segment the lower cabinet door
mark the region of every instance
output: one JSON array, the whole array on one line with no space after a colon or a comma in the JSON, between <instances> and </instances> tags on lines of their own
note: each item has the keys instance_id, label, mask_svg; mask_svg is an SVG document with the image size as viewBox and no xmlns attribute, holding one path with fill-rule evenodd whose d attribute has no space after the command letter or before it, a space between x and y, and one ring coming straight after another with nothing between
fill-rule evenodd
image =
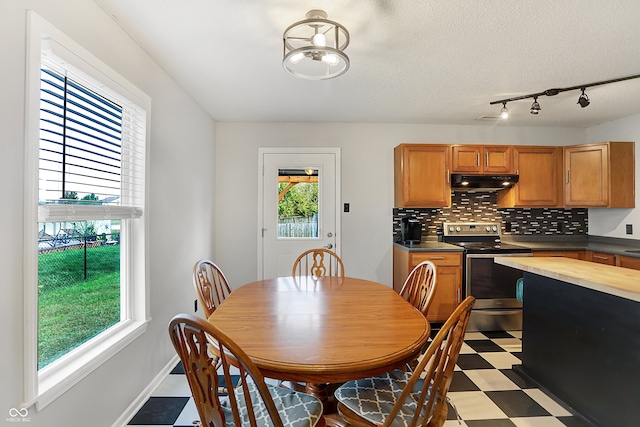
<instances>
[{"instance_id":1,"label":"lower cabinet door","mask_svg":"<svg viewBox=\"0 0 640 427\"><path fill-rule=\"evenodd\" d=\"M437 267L436 290L427 315L427 319L431 322L445 322L461 301L461 286L462 280L460 267Z\"/></svg>"}]
</instances>

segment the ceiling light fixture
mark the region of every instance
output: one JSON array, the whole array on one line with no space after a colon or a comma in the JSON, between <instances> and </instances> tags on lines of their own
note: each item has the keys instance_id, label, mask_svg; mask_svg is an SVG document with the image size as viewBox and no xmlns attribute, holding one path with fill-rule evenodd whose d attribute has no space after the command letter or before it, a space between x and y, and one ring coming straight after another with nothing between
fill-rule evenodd
<instances>
[{"instance_id":1,"label":"ceiling light fixture","mask_svg":"<svg viewBox=\"0 0 640 427\"><path fill-rule=\"evenodd\" d=\"M509 116L509 111L506 106L506 102L503 102L503 106L499 113L501 118L503 119L507 119Z\"/></svg>"},{"instance_id":2,"label":"ceiling light fixture","mask_svg":"<svg viewBox=\"0 0 640 427\"><path fill-rule=\"evenodd\" d=\"M563 88L556 88L548 89L542 92L519 96L509 98L490 102L490 105L499 104L503 104L503 107L500 111L500 117L504 119L508 118L508 111L506 108L506 103L518 100L534 98L534 102L531 107L530 113L536 115L541 109L536 99L541 96L555 96L562 92L577 90L583 90L578 100L578 104L583 108L589 105L590 101L588 97L585 93L585 88L623 81L640 78L640 74L630 76L585 84Z\"/></svg>"},{"instance_id":3,"label":"ceiling light fixture","mask_svg":"<svg viewBox=\"0 0 640 427\"><path fill-rule=\"evenodd\" d=\"M287 72L296 77L312 80L321 80L334 78L343 74L349 69L350 63L349 58L344 52L350 41L350 37L346 28L337 22L328 20L326 12L319 10L311 10L306 15L306 19L293 24L286 29L283 36L284 50L283 67Z\"/></svg>"},{"instance_id":4,"label":"ceiling light fixture","mask_svg":"<svg viewBox=\"0 0 640 427\"><path fill-rule=\"evenodd\" d=\"M538 115L541 110L541 108L537 100L537 95L535 98L534 96L534 101L531 106L530 111L531 114Z\"/></svg>"},{"instance_id":5,"label":"ceiling light fixture","mask_svg":"<svg viewBox=\"0 0 640 427\"><path fill-rule=\"evenodd\" d=\"M585 88L582 88L582 93L578 99L578 102L577 102L582 108L587 107L590 103L590 101L588 97L585 93Z\"/></svg>"}]
</instances>

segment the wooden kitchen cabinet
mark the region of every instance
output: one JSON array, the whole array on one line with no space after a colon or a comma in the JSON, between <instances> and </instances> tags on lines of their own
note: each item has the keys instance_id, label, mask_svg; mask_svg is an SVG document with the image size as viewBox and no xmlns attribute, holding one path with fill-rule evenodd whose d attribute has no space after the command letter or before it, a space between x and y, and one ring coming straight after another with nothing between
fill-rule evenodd
<instances>
[{"instance_id":1,"label":"wooden kitchen cabinet","mask_svg":"<svg viewBox=\"0 0 640 427\"><path fill-rule=\"evenodd\" d=\"M617 256L613 254L604 253L600 252L588 251L586 253L587 257L586 261L614 266L616 266L617 262Z\"/></svg>"},{"instance_id":2,"label":"wooden kitchen cabinet","mask_svg":"<svg viewBox=\"0 0 640 427\"><path fill-rule=\"evenodd\" d=\"M633 269L636 270L640 270L640 258L633 257L627 256L617 256L616 258L616 265L620 267Z\"/></svg>"},{"instance_id":3,"label":"wooden kitchen cabinet","mask_svg":"<svg viewBox=\"0 0 640 427\"><path fill-rule=\"evenodd\" d=\"M394 149L394 201L395 207L449 207L451 203L450 168L450 145L424 144L401 144Z\"/></svg>"},{"instance_id":4,"label":"wooden kitchen cabinet","mask_svg":"<svg viewBox=\"0 0 640 427\"><path fill-rule=\"evenodd\" d=\"M563 187L562 183L563 173L563 147L543 146L513 146L513 153L515 173L519 175L519 182L510 189L497 192L497 207L557 207L563 205Z\"/></svg>"},{"instance_id":5,"label":"wooden kitchen cabinet","mask_svg":"<svg viewBox=\"0 0 640 427\"><path fill-rule=\"evenodd\" d=\"M436 267L436 289L426 318L431 322L445 322L461 301L462 297L462 252L449 251L443 252L411 252L394 246L393 252L394 274L393 286L396 293L400 291L410 271L421 262L427 260L433 262Z\"/></svg>"},{"instance_id":6,"label":"wooden kitchen cabinet","mask_svg":"<svg viewBox=\"0 0 640 427\"><path fill-rule=\"evenodd\" d=\"M452 148L452 169L453 173L467 173L471 174L482 173L513 174L513 150L511 146L491 146L469 145L454 145Z\"/></svg>"},{"instance_id":7,"label":"wooden kitchen cabinet","mask_svg":"<svg viewBox=\"0 0 640 427\"><path fill-rule=\"evenodd\" d=\"M604 142L598 143L564 147L565 171L565 207L592 207L635 208L635 165L634 142Z\"/></svg>"}]
</instances>

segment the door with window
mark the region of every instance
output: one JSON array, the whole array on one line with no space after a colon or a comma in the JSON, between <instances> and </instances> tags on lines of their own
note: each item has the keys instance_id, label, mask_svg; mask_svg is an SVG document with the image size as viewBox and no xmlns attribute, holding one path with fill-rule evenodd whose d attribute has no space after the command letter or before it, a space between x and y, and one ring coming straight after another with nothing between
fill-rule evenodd
<instances>
[{"instance_id":1,"label":"door with window","mask_svg":"<svg viewBox=\"0 0 640 427\"><path fill-rule=\"evenodd\" d=\"M258 274L262 279L290 275L294 261L303 251L314 248L324 247L340 254L339 217L338 213L339 199L339 149L307 148L265 149L260 149L260 180L261 214L259 220L259 235Z\"/></svg>"}]
</instances>

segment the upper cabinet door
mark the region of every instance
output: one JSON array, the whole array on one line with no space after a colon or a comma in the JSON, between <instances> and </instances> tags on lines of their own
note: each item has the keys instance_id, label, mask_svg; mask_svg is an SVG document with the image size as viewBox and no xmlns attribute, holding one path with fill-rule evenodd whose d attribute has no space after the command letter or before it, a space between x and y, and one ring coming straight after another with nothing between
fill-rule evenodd
<instances>
[{"instance_id":1,"label":"upper cabinet door","mask_svg":"<svg viewBox=\"0 0 640 427\"><path fill-rule=\"evenodd\" d=\"M513 174L513 152L511 146L483 146L483 173Z\"/></svg>"},{"instance_id":2,"label":"upper cabinet door","mask_svg":"<svg viewBox=\"0 0 640 427\"><path fill-rule=\"evenodd\" d=\"M446 145L416 144L402 144L394 148L394 199L396 207L451 207L450 166L450 146Z\"/></svg>"},{"instance_id":3,"label":"upper cabinet door","mask_svg":"<svg viewBox=\"0 0 640 427\"><path fill-rule=\"evenodd\" d=\"M488 173L509 174L513 173L513 154L511 146L491 146L469 145L457 145L452 147L452 169L454 173Z\"/></svg>"},{"instance_id":4,"label":"upper cabinet door","mask_svg":"<svg viewBox=\"0 0 640 427\"><path fill-rule=\"evenodd\" d=\"M514 168L519 177L519 182L510 189L497 192L497 203L499 207L557 207L563 204L562 192L562 173L563 169L562 156L562 147L524 146L514 146Z\"/></svg>"},{"instance_id":5,"label":"upper cabinet door","mask_svg":"<svg viewBox=\"0 0 640 427\"><path fill-rule=\"evenodd\" d=\"M635 142L604 142L602 143L588 144L564 147L565 165L565 207L594 207L635 208Z\"/></svg>"}]
</instances>

